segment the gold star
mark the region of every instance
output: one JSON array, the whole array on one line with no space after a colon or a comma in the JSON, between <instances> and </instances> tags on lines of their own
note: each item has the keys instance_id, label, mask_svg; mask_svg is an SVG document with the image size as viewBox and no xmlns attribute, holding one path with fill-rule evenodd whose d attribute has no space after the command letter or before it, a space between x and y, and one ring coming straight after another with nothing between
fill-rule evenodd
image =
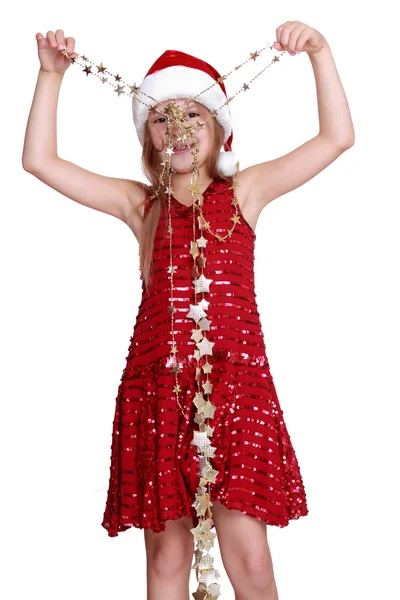
<instances>
[{"instance_id":1,"label":"gold star","mask_svg":"<svg viewBox=\"0 0 400 600\"><path fill-rule=\"evenodd\" d=\"M118 73L115 77L116 82L117 81L120 81L121 80L121 76L118 75Z\"/></svg>"},{"instance_id":2,"label":"gold star","mask_svg":"<svg viewBox=\"0 0 400 600\"><path fill-rule=\"evenodd\" d=\"M196 568L200 564L200 560L203 554L201 550L200 549L196 549L194 553L195 557L195 564L191 567L192 569Z\"/></svg>"},{"instance_id":3,"label":"gold star","mask_svg":"<svg viewBox=\"0 0 400 600\"><path fill-rule=\"evenodd\" d=\"M240 187L236 180L233 180L231 185L228 189L236 190L239 186ZM235 200L236 204L237 203L237 199L234 198L232 201L233 204Z\"/></svg>"},{"instance_id":4,"label":"gold star","mask_svg":"<svg viewBox=\"0 0 400 600\"><path fill-rule=\"evenodd\" d=\"M252 59L255 61L256 59L260 54L258 51L254 51L256 52L250 53Z\"/></svg>"},{"instance_id":5,"label":"gold star","mask_svg":"<svg viewBox=\"0 0 400 600\"><path fill-rule=\"evenodd\" d=\"M280 60L278 56L274 56L273 60L272 61L272 62L276 62Z\"/></svg>"},{"instance_id":6,"label":"gold star","mask_svg":"<svg viewBox=\"0 0 400 600\"><path fill-rule=\"evenodd\" d=\"M215 346L215 342L212 342L205 337L204 337L201 342L197 343L197 346L200 351L200 357L206 354L208 355L212 355L212 348L214 344Z\"/></svg>"},{"instance_id":7,"label":"gold star","mask_svg":"<svg viewBox=\"0 0 400 600\"><path fill-rule=\"evenodd\" d=\"M201 538L201 540L205 549L208 550L213 546L213 542L217 534L207 530Z\"/></svg>"},{"instance_id":8,"label":"gold star","mask_svg":"<svg viewBox=\"0 0 400 600\"><path fill-rule=\"evenodd\" d=\"M230 219L236 224L240 223L240 217L239 215L235 215Z\"/></svg>"},{"instance_id":9,"label":"gold star","mask_svg":"<svg viewBox=\"0 0 400 600\"><path fill-rule=\"evenodd\" d=\"M209 287L211 283L214 280L210 279L206 279L204 275L203 274L197 279L192 281L193 285L194 283L196 293L199 293L204 292L208 293L210 292Z\"/></svg>"},{"instance_id":10,"label":"gold star","mask_svg":"<svg viewBox=\"0 0 400 600\"><path fill-rule=\"evenodd\" d=\"M172 304L168 307L168 311L171 315L174 311L175 313L175 309L173 304Z\"/></svg>"},{"instance_id":11,"label":"gold star","mask_svg":"<svg viewBox=\"0 0 400 600\"><path fill-rule=\"evenodd\" d=\"M225 79L226 80L227 77L224 75L225 76L218 77L217 80L218 83L222 83Z\"/></svg>"},{"instance_id":12,"label":"gold star","mask_svg":"<svg viewBox=\"0 0 400 600\"><path fill-rule=\"evenodd\" d=\"M209 457L213 458L215 454L216 449L217 448L210 445L207 449L204 450L203 456L205 457ZM206 418L205 416L204 418Z\"/></svg>"},{"instance_id":13,"label":"gold star","mask_svg":"<svg viewBox=\"0 0 400 600\"><path fill-rule=\"evenodd\" d=\"M205 477L201 477L200 479L199 486L201 488L205 488L208 482L207 481Z\"/></svg>"},{"instance_id":14,"label":"gold star","mask_svg":"<svg viewBox=\"0 0 400 600\"><path fill-rule=\"evenodd\" d=\"M83 70L87 75L92 74L91 67L91 66L86 65L84 69Z\"/></svg>"},{"instance_id":15,"label":"gold star","mask_svg":"<svg viewBox=\"0 0 400 600\"><path fill-rule=\"evenodd\" d=\"M106 69L106 66L105 68L101 62L100 65L97 65L98 72L104 73Z\"/></svg>"},{"instance_id":16,"label":"gold star","mask_svg":"<svg viewBox=\"0 0 400 600\"><path fill-rule=\"evenodd\" d=\"M208 493L203 495L197 496L195 501L192 505L195 509L197 513L197 516L203 516L206 512L210 505L209 497Z\"/></svg>"},{"instance_id":17,"label":"gold star","mask_svg":"<svg viewBox=\"0 0 400 600\"><path fill-rule=\"evenodd\" d=\"M206 257L204 255L200 255L197 259L198 263L200 268L203 268L205 266L206 262Z\"/></svg>"},{"instance_id":18,"label":"gold star","mask_svg":"<svg viewBox=\"0 0 400 600\"><path fill-rule=\"evenodd\" d=\"M212 483L215 483L215 479L218 473L219 472L211 468L207 471L206 475L206 479Z\"/></svg>"},{"instance_id":19,"label":"gold star","mask_svg":"<svg viewBox=\"0 0 400 600\"><path fill-rule=\"evenodd\" d=\"M166 153L167 155L171 156L174 152L172 147L168 147L170 148L167 148Z\"/></svg>"},{"instance_id":20,"label":"gold star","mask_svg":"<svg viewBox=\"0 0 400 600\"><path fill-rule=\"evenodd\" d=\"M172 373L173 374L182 372L182 369L180 369L179 365L175 364L177 365L175 365L170 369L170 373Z\"/></svg>"},{"instance_id":21,"label":"gold star","mask_svg":"<svg viewBox=\"0 0 400 600\"><path fill-rule=\"evenodd\" d=\"M118 96L119 97L122 92L123 94L124 86L117 85L117 88L113 91L117 92Z\"/></svg>"},{"instance_id":22,"label":"gold star","mask_svg":"<svg viewBox=\"0 0 400 600\"><path fill-rule=\"evenodd\" d=\"M193 258L196 258L199 254L199 252L198 247L196 242L191 241L191 245L190 254L192 254Z\"/></svg>"},{"instance_id":23,"label":"gold star","mask_svg":"<svg viewBox=\"0 0 400 600\"><path fill-rule=\"evenodd\" d=\"M210 330L210 324L212 321L205 318L202 318L199 322L198 324L201 330Z\"/></svg>"},{"instance_id":24,"label":"gold star","mask_svg":"<svg viewBox=\"0 0 400 600\"><path fill-rule=\"evenodd\" d=\"M204 310L208 310L209 304L210 304L207 300L206 301L204 297L200 302L200 303Z\"/></svg>"},{"instance_id":25,"label":"gold star","mask_svg":"<svg viewBox=\"0 0 400 600\"><path fill-rule=\"evenodd\" d=\"M169 187L165 189L165 193L168 195L171 194L171 195L173 194L173 190L172 187Z\"/></svg>"},{"instance_id":26,"label":"gold star","mask_svg":"<svg viewBox=\"0 0 400 600\"><path fill-rule=\"evenodd\" d=\"M207 401L202 408L202 411L205 417L205 418L209 418L213 419L214 417L214 413L217 407L213 405L212 404L210 401Z\"/></svg>"},{"instance_id":27,"label":"gold star","mask_svg":"<svg viewBox=\"0 0 400 600\"><path fill-rule=\"evenodd\" d=\"M140 88L136 84L132 85L127 86L130 88L131 92L131 93L138 94ZM154 109L154 107L151 107L150 111L153 111Z\"/></svg>"},{"instance_id":28,"label":"gold star","mask_svg":"<svg viewBox=\"0 0 400 600\"><path fill-rule=\"evenodd\" d=\"M177 351L176 345L173 345L171 349L171 353L175 354Z\"/></svg>"},{"instance_id":29,"label":"gold star","mask_svg":"<svg viewBox=\"0 0 400 600\"><path fill-rule=\"evenodd\" d=\"M175 393L179 393L181 390L180 386L178 385L180 384L178 384L174 386L174 391Z\"/></svg>"},{"instance_id":30,"label":"gold star","mask_svg":"<svg viewBox=\"0 0 400 600\"><path fill-rule=\"evenodd\" d=\"M217 597L220 596L220 584L216 583L214 583L209 586L209 592L211 595L211 600L217 600Z\"/></svg>"},{"instance_id":31,"label":"gold star","mask_svg":"<svg viewBox=\"0 0 400 600\"><path fill-rule=\"evenodd\" d=\"M198 524L195 528L190 529L195 539L195 541L198 541L203 532L202 527L202 523L200 520Z\"/></svg>"},{"instance_id":32,"label":"gold star","mask_svg":"<svg viewBox=\"0 0 400 600\"><path fill-rule=\"evenodd\" d=\"M208 240L202 236L196 240L198 244L199 247L205 247L207 243Z\"/></svg>"},{"instance_id":33,"label":"gold star","mask_svg":"<svg viewBox=\"0 0 400 600\"><path fill-rule=\"evenodd\" d=\"M248 84L244 83L242 87L243 90L246 91L249 89L249 88Z\"/></svg>"},{"instance_id":34,"label":"gold star","mask_svg":"<svg viewBox=\"0 0 400 600\"><path fill-rule=\"evenodd\" d=\"M210 381L207 380L206 382L202 384L203 389L205 394L210 394L212 391L213 386Z\"/></svg>"},{"instance_id":35,"label":"gold star","mask_svg":"<svg viewBox=\"0 0 400 600\"><path fill-rule=\"evenodd\" d=\"M205 449L210 446L210 440L209 440L205 431L204 432L196 431L196 430L192 433L194 433L194 437L191 443L191 444L196 446L202 453L204 449Z\"/></svg>"},{"instance_id":36,"label":"gold star","mask_svg":"<svg viewBox=\"0 0 400 600\"><path fill-rule=\"evenodd\" d=\"M205 373L210 373L212 369L212 365L209 363L207 362L202 366L204 374Z\"/></svg>"},{"instance_id":37,"label":"gold star","mask_svg":"<svg viewBox=\"0 0 400 600\"><path fill-rule=\"evenodd\" d=\"M192 330L193 332L190 339L191 339L197 342L201 340L203 336L202 332L201 331L202 327L201 329L194 329Z\"/></svg>"},{"instance_id":38,"label":"gold star","mask_svg":"<svg viewBox=\"0 0 400 600\"><path fill-rule=\"evenodd\" d=\"M205 430L206 430L208 437L212 437L213 433L214 433L214 429L208 425L207 425Z\"/></svg>"},{"instance_id":39,"label":"gold star","mask_svg":"<svg viewBox=\"0 0 400 600\"><path fill-rule=\"evenodd\" d=\"M193 401L193 403L198 409L204 406L206 403L202 394L200 393L196 393L195 398Z\"/></svg>"},{"instance_id":40,"label":"gold star","mask_svg":"<svg viewBox=\"0 0 400 600\"><path fill-rule=\"evenodd\" d=\"M195 415L194 420L194 422L200 425L202 425L204 422L204 416L201 414L197 412Z\"/></svg>"},{"instance_id":41,"label":"gold star","mask_svg":"<svg viewBox=\"0 0 400 600\"><path fill-rule=\"evenodd\" d=\"M108 81L108 78L103 76L102 78L101 76L101 81L103 84Z\"/></svg>"},{"instance_id":42,"label":"gold star","mask_svg":"<svg viewBox=\"0 0 400 600\"><path fill-rule=\"evenodd\" d=\"M194 600L206 600L210 597L208 594L207 590L201 589L199 586L198 589L194 592L192 592L192 597L193 595Z\"/></svg>"},{"instance_id":43,"label":"gold star","mask_svg":"<svg viewBox=\"0 0 400 600\"><path fill-rule=\"evenodd\" d=\"M217 115L217 110L215 109L213 109L210 113L211 116L214 117Z\"/></svg>"},{"instance_id":44,"label":"gold star","mask_svg":"<svg viewBox=\"0 0 400 600\"><path fill-rule=\"evenodd\" d=\"M195 305L190 304L190 309L188 313L186 315L187 318L192 318L197 323L202 318L206 316L206 314L201 305L201 303L199 303Z\"/></svg>"},{"instance_id":45,"label":"gold star","mask_svg":"<svg viewBox=\"0 0 400 600\"><path fill-rule=\"evenodd\" d=\"M175 266L168 266L168 273L173 274L175 274L177 267Z\"/></svg>"},{"instance_id":46,"label":"gold star","mask_svg":"<svg viewBox=\"0 0 400 600\"><path fill-rule=\"evenodd\" d=\"M199 195L200 193L200 183L198 179L192 183L188 188L188 190L194 194Z\"/></svg>"},{"instance_id":47,"label":"gold star","mask_svg":"<svg viewBox=\"0 0 400 600\"><path fill-rule=\"evenodd\" d=\"M83 54L81 57L83 61L88 61L88 57L87 59Z\"/></svg>"}]
</instances>

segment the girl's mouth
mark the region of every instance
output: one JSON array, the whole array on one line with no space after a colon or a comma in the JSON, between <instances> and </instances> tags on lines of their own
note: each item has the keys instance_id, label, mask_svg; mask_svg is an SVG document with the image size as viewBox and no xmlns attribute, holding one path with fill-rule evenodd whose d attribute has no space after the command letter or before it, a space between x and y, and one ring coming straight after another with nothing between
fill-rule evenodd
<instances>
[{"instance_id":1,"label":"girl's mouth","mask_svg":"<svg viewBox=\"0 0 400 600\"><path fill-rule=\"evenodd\" d=\"M178 147L174 148L174 154L182 154L190 151L193 146L193 144L189 147L186 146L181 148Z\"/></svg>"}]
</instances>

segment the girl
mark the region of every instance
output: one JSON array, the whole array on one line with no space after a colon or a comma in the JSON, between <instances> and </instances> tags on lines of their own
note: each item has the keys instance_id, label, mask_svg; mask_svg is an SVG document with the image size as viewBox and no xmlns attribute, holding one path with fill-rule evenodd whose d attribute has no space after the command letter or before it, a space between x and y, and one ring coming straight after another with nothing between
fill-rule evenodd
<instances>
[{"instance_id":1,"label":"girl","mask_svg":"<svg viewBox=\"0 0 400 600\"><path fill-rule=\"evenodd\" d=\"M260 213L270 201L307 182L354 144L354 131L348 106L327 40L316 30L298 21L288 21L277 28L274 48L294 55L306 51L313 67L317 90L320 127L319 134L285 156L235 172L230 117L224 84L218 72L206 62L178 51L167 51L153 64L139 88L159 102L150 110L133 98L133 120L143 149L142 164L150 183L100 176L57 157L56 114L59 88L70 61L63 50L76 59L74 38L65 38L62 30L37 35L40 71L27 127L23 155L23 168L75 201L124 220L139 241L142 288L142 298L118 392L113 427L109 489L102 525L112 537L132 526L143 528L147 560L147 600L187 600L193 549L193 536L201 538L199 516L212 514L211 526L216 528L223 563L235 591L235 600L276 600L278 596L265 526L287 526L289 521L308 514L305 491L297 459L284 420L267 359L254 290L254 261L255 227ZM211 580L201 580L193 598L205 600L218 597L217 573L209 568L202 571L213 574ZM188 140L182 139L182 130L170 116L181 112L192 129ZM171 164L169 187L160 186L160 173ZM192 281L209 299L197 303L191 288ZM198 190L193 183L192 148L197 158ZM191 241L197 211L201 234ZM196 384L207 374L203 395ZM208 86L208 91L197 102L193 97ZM196 554L196 569L203 554ZM212 393L212 403L203 398ZM199 266L205 273L199 279ZM205 484L212 482L206 494Z\"/></svg>"}]
</instances>

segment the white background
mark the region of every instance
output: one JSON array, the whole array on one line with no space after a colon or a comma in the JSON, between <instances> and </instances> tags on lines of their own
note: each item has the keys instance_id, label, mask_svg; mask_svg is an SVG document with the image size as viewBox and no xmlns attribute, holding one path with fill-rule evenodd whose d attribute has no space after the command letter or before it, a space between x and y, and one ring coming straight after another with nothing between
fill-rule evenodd
<instances>
[{"instance_id":1,"label":"white background","mask_svg":"<svg viewBox=\"0 0 400 600\"><path fill-rule=\"evenodd\" d=\"M178 4L155 0L151 3L54 2L12 3L2 31L1 158L2 162L1 243L2 260L1 495L2 597L11 600L40 596L41 600L146 598L144 531L133 528L112 539L101 526L109 474L111 431L116 396L140 299L137 240L122 221L73 202L21 169L24 135L39 68L35 35L60 28L76 39L76 51L139 84L150 66L165 49L178 49L203 58L223 74L247 58L250 52L276 40L276 27L288 20L300 20L321 31L330 45L349 102L356 134L355 145L309 183L272 202L262 213L256 227L256 289L270 367L306 487L309 514L285 528L267 527L280 600L398 599L398 507L399 297L398 286L399 232L398 151L398 27L387 2L361 4L346 2L324 3L208 2ZM308 56L304 53L276 62L231 104L235 151L242 168L286 154L318 133L318 116L313 72ZM71 65L62 82L58 110L58 155L100 174L146 181L140 166L141 149L131 117L131 101ZM268 52L225 83L230 96L272 59ZM217 542L212 552L221 575L221 599L234 600L233 591L222 565ZM198 587L192 572L191 592Z\"/></svg>"}]
</instances>

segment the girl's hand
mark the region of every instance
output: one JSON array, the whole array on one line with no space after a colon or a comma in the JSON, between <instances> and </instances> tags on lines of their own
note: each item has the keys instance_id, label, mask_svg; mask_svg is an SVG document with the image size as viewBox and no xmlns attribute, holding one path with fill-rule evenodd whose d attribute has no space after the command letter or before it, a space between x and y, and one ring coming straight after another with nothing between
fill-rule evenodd
<instances>
[{"instance_id":1,"label":"girl's hand","mask_svg":"<svg viewBox=\"0 0 400 600\"><path fill-rule=\"evenodd\" d=\"M328 43L322 34L316 30L301 22L297 21L287 21L287 22L279 26L276 31L276 41L273 45L278 51L287 50L293 56L302 51L306 52L310 55L318 53L323 47L328 46Z\"/></svg>"},{"instance_id":2,"label":"girl's hand","mask_svg":"<svg viewBox=\"0 0 400 600\"><path fill-rule=\"evenodd\" d=\"M38 46L38 53L41 67L41 70L50 73L55 73L64 74L72 62L61 52L66 46L67 51L71 53L74 58L78 57L77 53L73 52L75 45L75 40L71 37L65 38L64 35L63 30L58 29L55 33L52 31L48 31L45 38L40 32L36 34L36 38Z\"/></svg>"}]
</instances>

